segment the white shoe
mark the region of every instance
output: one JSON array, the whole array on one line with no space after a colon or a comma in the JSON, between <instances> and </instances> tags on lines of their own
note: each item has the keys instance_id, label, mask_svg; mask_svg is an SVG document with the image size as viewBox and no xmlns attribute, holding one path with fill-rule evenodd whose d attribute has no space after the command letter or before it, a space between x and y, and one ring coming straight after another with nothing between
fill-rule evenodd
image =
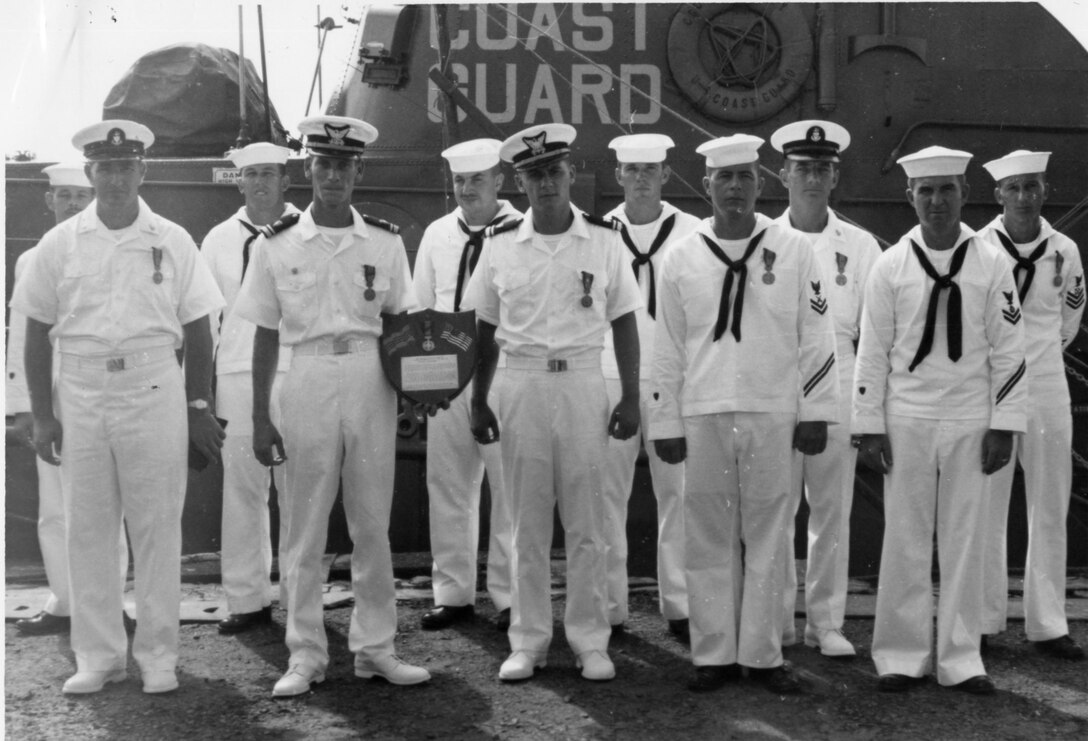
<instances>
[{"instance_id":1,"label":"white shoe","mask_svg":"<svg viewBox=\"0 0 1088 741\"><path fill-rule=\"evenodd\" d=\"M299 664L289 666L288 672L276 682L272 693L273 697L289 697L301 695L310 691L312 684L318 684L324 681L325 677L324 672Z\"/></svg>"},{"instance_id":2,"label":"white shoe","mask_svg":"<svg viewBox=\"0 0 1088 741\"><path fill-rule=\"evenodd\" d=\"M581 676L587 680L598 681L607 681L615 678L615 666L605 651L596 650L583 653L578 658L576 663L577 667L582 669Z\"/></svg>"},{"instance_id":3,"label":"white shoe","mask_svg":"<svg viewBox=\"0 0 1088 741\"><path fill-rule=\"evenodd\" d=\"M830 657L852 657L856 655L855 647L843 636L841 630L824 630L806 626L804 641L806 646L819 648L821 654Z\"/></svg>"},{"instance_id":4,"label":"white shoe","mask_svg":"<svg viewBox=\"0 0 1088 741\"><path fill-rule=\"evenodd\" d=\"M80 671L69 678L63 685L62 692L66 694L89 694L101 691L107 683L114 683L123 681L128 677L125 669L116 669L105 671Z\"/></svg>"},{"instance_id":5,"label":"white shoe","mask_svg":"<svg viewBox=\"0 0 1088 741\"><path fill-rule=\"evenodd\" d=\"M544 656L539 655L534 652L521 650L513 652L502 664L499 673L500 680L507 681L519 681L531 678L536 668L542 668L546 666L546 660Z\"/></svg>"},{"instance_id":6,"label":"white shoe","mask_svg":"<svg viewBox=\"0 0 1088 741\"><path fill-rule=\"evenodd\" d=\"M356 658L355 663L355 675L360 678L369 679L375 677L379 677L394 685L413 685L422 683L431 679L431 675L426 669L408 664L394 655L388 655L372 660Z\"/></svg>"},{"instance_id":7,"label":"white shoe","mask_svg":"<svg viewBox=\"0 0 1088 741\"><path fill-rule=\"evenodd\" d=\"M172 670L154 670L142 673L143 685L143 692L151 694L170 692L177 689L179 685L175 672Z\"/></svg>"}]
</instances>

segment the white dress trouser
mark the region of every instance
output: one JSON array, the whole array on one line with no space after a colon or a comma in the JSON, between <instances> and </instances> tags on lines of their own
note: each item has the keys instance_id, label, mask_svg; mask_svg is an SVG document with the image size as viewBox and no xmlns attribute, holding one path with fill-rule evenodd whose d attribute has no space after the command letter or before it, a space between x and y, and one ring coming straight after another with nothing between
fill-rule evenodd
<instances>
[{"instance_id":1,"label":"white dress trouser","mask_svg":"<svg viewBox=\"0 0 1088 741\"><path fill-rule=\"evenodd\" d=\"M628 577L627 566L628 548L626 530L628 503L632 490L637 459L649 420L648 403L651 394L650 383L643 380L640 391L640 432L626 441L609 437L603 471L605 477L604 488L606 559L609 622L614 625L622 624L628 618ZM657 508L658 530L657 553L657 569L660 609L666 620L685 619L688 613L687 594L684 578L684 547L683 502L684 466L667 464L658 457L651 442L647 442L646 449ZM615 407L623 394L619 379L605 379L610 409Z\"/></svg>"},{"instance_id":2,"label":"white dress trouser","mask_svg":"<svg viewBox=\"0 0 1088 741\"><path fill-rule=\"evenodd\" d=\"M172 348L160 348L149 355L159 358L144 365L113 372L105 370L105 360L91 361L62 355L58 389L64 434L62 455L72 616L71 643L79 671L107 671L126 667L127 638L122 620L122 583L116 564L123 517L133 548L137 625L131 652L143 672L176 668L180 604L181 519L187 478L187 415L182 374Z\"/></svg>"},{"instance_id":3,"label":"white dress trouser","mask_svg":"<svg viewBox=\"0 0 1088 741\"><path fill-rule=\"evenodd\" d=\"M43 609L48 614L58 616L69 616L71 612L70 605L70 582L68 572L67 531L61 475L61 467L45 463L40 457L36 457L39 505L37 533L50 594ZM118 542L118 559L122 591L127 578L128 564L128 549L124 531L121 527Z\"/></svg>"},{"instance_id":4,"label":"white dress trouser","mask_svg":"<svg viewBox=\"0 0 1088 741\"><path fill-rule=\"evenodd\" d=\"M772 668L782 664L780 615L784 601L786 543L800 494L795 490L790 462L796 414L761 413L722 413L684 417L687 454L684 518L687 537L686 582L688 591L692 658L695 666L739 664L757 668Z\"/></svg>"},{"instance_id":5,"label":"white dress trouser","mask_svg":"<svg viewBox=\"0 0 1088 741\"><path fill-rule=\"evenodd\" d=\"M362 352L339 355L294 355L280 397L286 457L284 489L281 495L282 536L280 558L282 590L287 602L286 642L292 663L323 671L328 665L328 645L323 619L323 589L322 558L326 547L329 517L341 480L348 531L353 543L351 568L354 603L348 635L348 650L370 661L392 653L396 622L395 590L388 532L393 494L397 405L395 393L382 374L376 340Z\"/></svg>"},{"instance_id":6,"label":"white dress trouser","mask_svg":"<svg viewBox=\"0 0 1088 741\"><path fill-rule=\"evenodd\" d=\"M982 531L990 492L989 477L982 473L982 442L988 426L985 420L934 420L888 415L886 424L894 462L884 480L885 528L881 559L872 654L878 674L926 675L933 655L933 588L931 574L935 530L941 579L937 613L936 666L938 683L949 686L986 672L979 652L982 614Z\"/></svg>"},{"instance_id":7,"label":"white dress trouser","mask_svg":"<svg viewBox=\"0 0 1088 741\"><path fill-rule=\"evenodd\" d=\"M848 582L850 525L857 452L852 446L850 424L829 424L826 448L821 454L809 456L794 451L795 481L803 483L803 492L809 506L805 584L805 610L807 625L822 630L841 630L844 623ZM787 584L785 595L786 634L791 633L797 598L797 575L794 563L794 519L790 523L790 537L787 544L789 556L786 570ZM839 420L849 420L852 388L843 384L840 395Z\"/></svg>"},{"instance_id":8,"label":"white dress trouser","mask_svg":"<svg viewBox=\"0 0 1088 741\"><path fill-rule=\"evenodd\" d=\"M1026 435L1016 435L1016 453L1024 472L1028 527L1028 545L1024 575L1024 607L1026 636L1031 641L1049 640L1068 634L1065 603L1067 548L1067 519L1072 485L1072 420L1069 405L1056 408L1029 405ZM984 546L984 615L982 631L987 635L1006 630L1008 590L1007 537L1008 510L1015 465L1011 462L993 475Z\"/></svg>"},{"instance_id":9,"label":"white dress trouser","mask_svg":"<svg viewBox=\"0 0 1088 741\"><path fill-rule=\"evenodd\" d=\"M247 371L217 375L216 414L228 422L222 451L223 473L222 517L221 521L222 579L228 611L233 614L255 612L271 604L271 578L272 556L269 507L270 476L269 469L258 462L253 453L252 396L252 374ZM273 385L271 411L273 422L279 424L278 394L284 374L277 374Z\"/></svg>"},{"instance_id":10,"label":"white dress trouser","mask_svg":"<svg viewBox=\"0 0 1088 741\"><path fill-rule=\"evenodd\" d=\"M509 638L512 650L547 653L552 637L552 619L550 555L556 503L564 530L567 565L567 597L564 623L567 640L575 654L607 649L610 634L605 603L603 512L601 504L601 462L604 458L609 412L604 382L599 369L552 372L506 369L494 392L501 421L501 448L507 492L511 495L514 536L514 551Z\"/></svg>"},{"instance_id":11,"label":"white dress trouser","mask_svg":"<svg viewBox=\"0 0 1088 741\"><path fill-rule=\"evenodd\" d=\"M426 472L429 500L430 542L433 558L432 581L435 604L447 606L473 605L475 600L481 488L486 469L491 499L489 539L487 562L487 586L490 597L497 610L510 608L510 567L512 536L509 501L504 491L501 452L498 445L481 445L473 438L470 427L470 393L467 389L452 401L449 408L428 419Z\"/></svg>"}]
</instances>

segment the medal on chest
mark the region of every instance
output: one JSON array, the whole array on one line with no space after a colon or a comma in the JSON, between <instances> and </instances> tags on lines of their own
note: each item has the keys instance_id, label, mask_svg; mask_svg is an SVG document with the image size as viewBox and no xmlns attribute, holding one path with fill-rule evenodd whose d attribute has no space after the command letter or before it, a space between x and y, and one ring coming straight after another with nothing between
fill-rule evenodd
<instances>
[{"instance_id":1,"label":"medal on chest","mask_svg":"<svg viewBox=\"0 0 1088 741\"><path fill-rule=\"evenodd\" d=\"M845 286L847 283L847 278L845 274L845 269L849 260L844 254L837 252L835 253L836 265L838 273L835 279L836 284L840 286Z\"/></svg>"},{"instance_id":2,"label":"medal on chest","mask_svg":"<svg viewBox=\"0 0 1088 741\"><path fill-rule=\"evenodd\" d=\"M376 270L375 266L363 264L362 268L366 287L364 293L365 300L369 301L373 301L376 296L373 285L376 274Z\"/></svg>"},{"instance_id":3,"label":"medal on chest","mask_svg":"<svg viewBox=\"0 0 1088 741\"><path fill-rule=\"evenodd\" d=\"M581 299L581 305L586 308L592 307L593 299L590 293L593 284L594 278L593 274L583 271L581 273L583 291L584 293Z\"/></svg>"},{"instance_id":4,"label":"medal on chest","mask_svg":"<svg viewBox=\"0 0 1088 741\"><path fill-rule=\"evenodd\" d=\"M154 284L161 284L163 280L163 276L161 271L162 255L163 251L162 248L151 247L154 273L153 271L152 280Z\"/></svg>"},{"instance_id":5,"label":"medal on chest","mask_svg":"<svg viewBox=\"0 0 1088 741\"><path fill-rule=\"evenodd\" d=\"M1059 253L1055 252L1055 274L1052 282L1055 287L1061 287L1063 280L1061 274L1062 267L1064 262L1063 256Z\"/></svg>"},{"instance_id":6,"label":"medal on chest","mask_svg":"<svg viewBox=\"0 0 1088 741\"><path fill-rule=\"evenodd\" d=\"M432 352L435 348L435 344L433 340L433 320L429 318L425 318L422 323L423 339L421 346L425 352Z\"/></svg>"},{"instance_id":7,"label":"medal on chest","mask_svg":"<svg viewBox=\"0 0 1088 741\"><path fill-rule=\"evenodd\" d=\"M764 248L762 252L762 260L765 272L762 276L762 282L767 285L772 285L776 280L773 270L774 264L777 256L776 253L768 249Z\"/></svg>"}]
</instances>

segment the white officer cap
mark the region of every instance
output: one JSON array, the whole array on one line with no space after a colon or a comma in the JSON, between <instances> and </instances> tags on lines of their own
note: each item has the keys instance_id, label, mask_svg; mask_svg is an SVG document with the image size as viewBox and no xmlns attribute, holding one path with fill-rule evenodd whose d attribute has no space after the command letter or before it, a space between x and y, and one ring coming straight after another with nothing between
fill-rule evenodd
<instances>
[{"instance_id":1,"label":"white officer cap","mask_svg":"<svg viewBox=\"0 0 1088 741\"><path fill-rule=\"evenodd\" d=\"M504 140L500 149L500 156L503 161L513 164L514 168L519 171L526 170L570 154L571 144L578 134L572 125L556 123L537 125L527 128Z\"/></svg>"},{"instance_id":2,"label":"white officer cap","mask_svg":"<svg viewBox=\"0 0 1088 741\"><path fill-rule=\"evenodd\" d=\"M466 141L452 146L443 151L441 155L448 161L451 172L455 174L467 174L486 171L498 164L500 160L499 151L503 143L496 139L484 138Z\"/></svg>"},{"instance_id":3,"label":"white officer cap","mask_svg":"<svg viewBox=\"0 0 1088 741\"><path fill-rule=\"evenodd\" d=\"M72 145L81 150L89 161L141 159L154 142L154 135L147 126L133 121L114 119L95 123L80 130L72 137Z\"/></svg>"},{"instance_id":4,"label":"white officer cap","mask_svg":"<svg viewBox=\"0 0 1088 741\"><path fill-rule=\"evenodd\" d=\"M299 123L300 133L304 136L307 153L329 157L356 158L362 154L366 145L375 141L378 137L378 130L370 124L358 119L341 116L324 115L308 117Z\"/></svg>"},{"instance_id":5,"label":"white officer cap","mask_svg":"<svg viewBox=\"0 0 1088 741\"><path fill-rule=\"evenodd\" d=\"M232 163L240 170L248 166L264 164L285 165L292 150L269 142L255 142L244 147L230 152L228 156Z\"/></svg>"},{"instance_id":6,"label":"white officer cap","mask_svg":"<svg viewBox=\"0 0 1088 741\"><path fill-rule=\"evenodd\" d=\"M86 175L84 165L80 163L58 163L44 168L42 172L48 176L51 187L72 187L89 188L93 187Z\"/></svg>"},{"instance_id":7,"label":"white officer cap","mask_svg":"<svg viewBox=\"0 0 1088 741\"><path fill-rule=\"evenodd\" d=\"M720 137L704 143L696 148L696 153L706 156L706 166L712 168L718 168L755 162L759 159L758 150L765 141L761 138L746 134L735 134L730 136Z\"/></svg>"},{"instance_id":8,"label":"white officer cap","mask_svg":"<svg viewBox=\"0 0 1088 741\"><path fill-rule=\"evenodd\" d=\"M668 149L675 146L673 140L666 135L649 133L620 136L614 139L607 145L615 151L618 163L659 163L665 161Z\"/></svg>"},{"instance_id":9,"label":"white officer cap","mask_svg":"<svg viewBox=\"0 0 1088 741\"><path fill-rule=\"evenodd\" d=\"M983 166L991 175L998 182L1005 178L1018 175L1045 173L1051 152L1035 152L1024 150L1017 150L998 159L985 163Z\"/></svg>"},{"instance_id":10,"label":"white officer cap","mask_svg":"<svg viewBox=\"0 0 1088 741\"><path fill-rule=\"evenodd\" d=\"M786 159L797 161L819 161L840 162L839 154L849 146L851 140L848 131L842 126L833 122L818 120L804 120L785 125L777 130L771 135L770 142L773 148L782 153Z\"/></svg>"},{"instance_id":11,"label":"white officer cap","mask_svg":"<svg viewBox=\"0 0 1088 741\"><path fill-rule=\"evenodd\" d=\"M964 151L954 150L939 146L931 146L912 154L899 158L896 163L901 165L905 171L908 178L951 176L959 176L964 174L972 154Z\"/></svg>"}]
</instances>

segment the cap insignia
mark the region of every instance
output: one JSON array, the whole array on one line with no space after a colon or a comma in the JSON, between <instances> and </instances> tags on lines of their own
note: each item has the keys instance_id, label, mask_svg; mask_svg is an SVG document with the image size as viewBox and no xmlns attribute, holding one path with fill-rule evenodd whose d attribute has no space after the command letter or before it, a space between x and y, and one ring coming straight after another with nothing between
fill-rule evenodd
<instances>
[{"instance_id":1,"label":"cap insignia","mask_svg":"<svg viewBox=\"0 0 1088 741\"><path fill-rule=\"evenodd\" d=\"M324 130L330 139L332 144L343 145L346 137L350 130L350 125L344 125L336 126L328 124L324 124Z\"/></svg>"},{"instance_id":2,"label":"cap insignia","mask_svg":"<svg viewBox=\"0 0 1088 741\"><path fill-rule=\"evenodd\" d=\"M112 146L122 146L125 142L125 136L124 131L120 128L113 128L108 132L107 139Z\"/></svg>"},{"instance_id":3,"label":"cap insignia","mask_svg":"<svg viewBox=\"0 0 1088 741\"><path fill-rule=\"evenodd\" d=\"M825 138L825 133L822 127L818 126L811 126L807 133L807 137L808 141L815 143L823 141Z\"/></svg>"},{"instance_id":4,"label":"cap insignia","mask_svg":"<svg viewBox=\"0 0 1088 741\"><path fill-rule=\"evenodd\" d=\"M529 147L531 156L535 156L545 153L546 145L547 132L542 130L538 135L531 137L522 137L522 140L528 148Z\"/></svg>"}]
</instances>

